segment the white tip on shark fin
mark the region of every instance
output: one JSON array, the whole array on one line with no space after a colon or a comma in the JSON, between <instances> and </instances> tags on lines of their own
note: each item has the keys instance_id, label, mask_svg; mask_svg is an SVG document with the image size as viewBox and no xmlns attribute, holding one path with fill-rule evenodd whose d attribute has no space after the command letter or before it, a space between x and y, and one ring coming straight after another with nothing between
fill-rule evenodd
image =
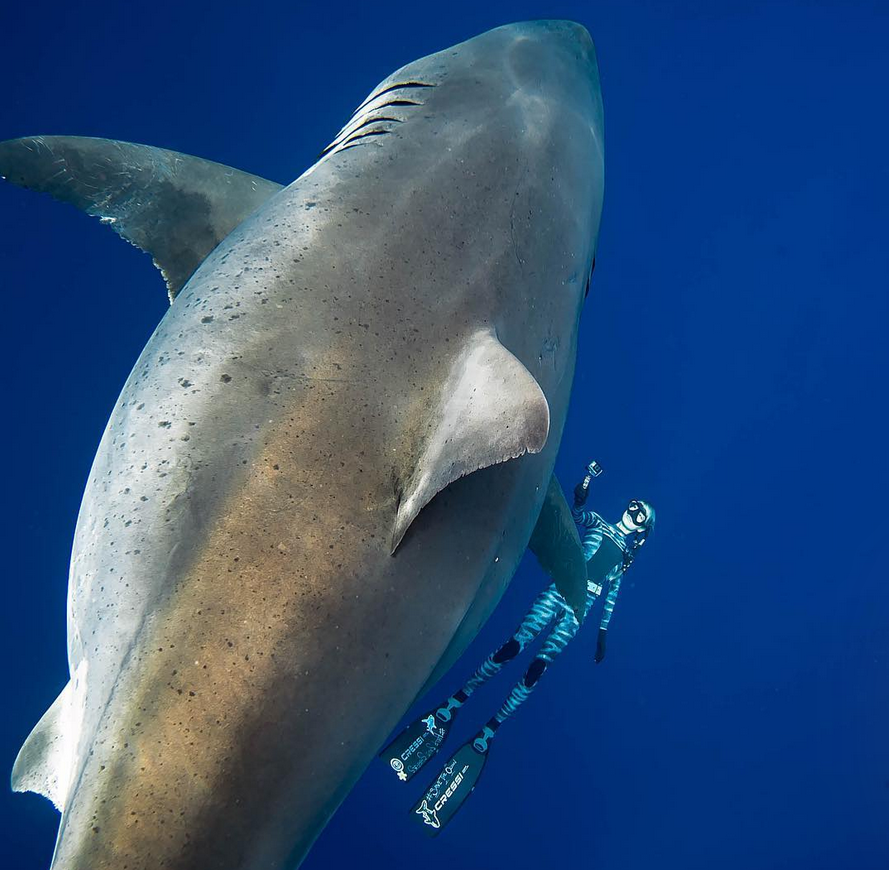
<instances>
[{"instance_id":1,"label":"white tip on shark fin","mask_svg":"<svg viewBox=\"0 0 889 870\"><path fill-rule=\"evenodd\" d=\"M524 365L500 343L492 330L476 331L453 362L434 411L434 423L420 450L419 460L410 478L404 482L393 534L392 551L396 550L408 528L422 509L438 492L461 477L492 465L542 450L548 436L550 417L549 406L540 385Z\"/></svg>"},{"instance_id":2,"label":"white tip on shark fin","mask_svg":"<svg viewBox=\"0 0 889 870\"><path fill-rule=\"evenodd\" d=\"M33 792L44 795L62 812L65 806L74 769L83 713L86 663L83 662L75 675L68 683L31 732L19 752L14 764L11 779L11 788L17 792Z\"/></svg>"}]
</instances>

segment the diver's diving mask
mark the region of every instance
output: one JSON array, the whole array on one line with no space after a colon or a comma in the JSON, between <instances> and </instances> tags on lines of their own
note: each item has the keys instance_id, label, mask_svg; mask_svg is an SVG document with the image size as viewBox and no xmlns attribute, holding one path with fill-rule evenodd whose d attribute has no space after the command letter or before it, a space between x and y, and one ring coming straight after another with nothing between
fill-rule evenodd
<instances>
[{"instance_id":1,"label":"diver's diving mask","mask_svg":"<svg viewBox=\"0 0 889 870\"><path fill-rule=\"evenodd\" d=\"M627 508L627 513L635 524L640 527L643 527L648 518L647 512L644 506L637 500L631 500Z\"/></svg>"}]
</instances>

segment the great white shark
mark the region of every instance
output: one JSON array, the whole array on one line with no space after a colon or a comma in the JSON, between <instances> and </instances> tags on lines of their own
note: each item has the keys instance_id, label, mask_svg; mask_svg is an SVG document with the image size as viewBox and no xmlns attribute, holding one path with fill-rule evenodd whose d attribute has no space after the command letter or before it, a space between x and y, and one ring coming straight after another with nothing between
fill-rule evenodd
<instances>
[{"instance_id":1,"label":"great white shark","mask_svg":"<svg viewBox=\"0 0 889 870\"><path fill-rule=\"evenodd\" d=\"M62 812L53 870L254 870L296 865L409 706L462 652L499 600L529 542L572 606L581 608L585 586L582 554L561 491L551 477L571 391L579 320L595 254L603 191L603 115L594 45L583 26L558 20L507 25L405 66L377 85L311 168L287 187L209 161L147 146L78 137L33 137L0 143L0 175L83 208L153 255L167 281L172 304L137 361L108 422L90 474L75 532L68 598L69 683L31 733L14 765L13 788L46 794Z\"/></svg>"}]
</instances>

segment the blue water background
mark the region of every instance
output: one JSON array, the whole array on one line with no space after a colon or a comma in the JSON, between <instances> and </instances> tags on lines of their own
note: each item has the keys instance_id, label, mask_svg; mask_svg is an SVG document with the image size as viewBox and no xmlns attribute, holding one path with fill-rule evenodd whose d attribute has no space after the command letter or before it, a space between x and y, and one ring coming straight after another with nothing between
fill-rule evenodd
<instances>
[{"instance_id":1,"label":"blue water background","mask_svg":"<svg viewBox=\"0 0 889 870\"><path fill-rule=\"evenodd\" d=\"M884 870L889 864L889 779L886 399L889 194L887 124L889 5L884 2L718 2L714 0L565 2L81 4L55 1L5 6L0 31L0 138L39 133L85 134L141 142L193 153L286 183L305 169L375 83L402 64L509 20L564 16L585 23L597 42L607 118L607 189L596 275L583 318L576 387L557 469L567 489L593 456L605 466L590 504L613 520L631 495L652 500L659 524L620 592L604 664L593 666L595 631L588 627L549 672L522 712L501 731L477 792L446 834L430 842L408 824L407 811L427 776L402 788L381 765L372 766L320 839L305 868L551 868L726 870ZM65 596L70 542L84 482L109 411L138 353L167 305L150 259L68 206L5 185L0 191L4 414L2 659L6 686L0 719L0 769L9 770L18 746L66 681ZM0 867L47 869L58 817L45 799L0 791ZM438 693L453 690L514 625L544 579L527 558L498 611ZM457 725L453 747L490 716L519 672L517 667L475 697Z\"/></svg>"}]
</instances>

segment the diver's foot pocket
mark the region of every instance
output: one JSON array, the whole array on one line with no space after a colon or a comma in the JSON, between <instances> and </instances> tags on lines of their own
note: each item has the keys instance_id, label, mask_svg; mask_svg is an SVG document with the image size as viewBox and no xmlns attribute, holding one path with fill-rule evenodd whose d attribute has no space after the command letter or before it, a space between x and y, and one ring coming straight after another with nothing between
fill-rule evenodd
<instances>
[{"instance_id":1,"label":"diver's foot pocket","mask_svg":"<svg viewBox=\"0 0 889 870\"><path fill-rule=\"evenodd\" d=\"M417 822L429 836L436 836L450 821L474 789L487 759L487 746L483 753L476 747L477 739L462 746L441 771L411 811L411 818Z\"/></svg>"}]
</instances>

